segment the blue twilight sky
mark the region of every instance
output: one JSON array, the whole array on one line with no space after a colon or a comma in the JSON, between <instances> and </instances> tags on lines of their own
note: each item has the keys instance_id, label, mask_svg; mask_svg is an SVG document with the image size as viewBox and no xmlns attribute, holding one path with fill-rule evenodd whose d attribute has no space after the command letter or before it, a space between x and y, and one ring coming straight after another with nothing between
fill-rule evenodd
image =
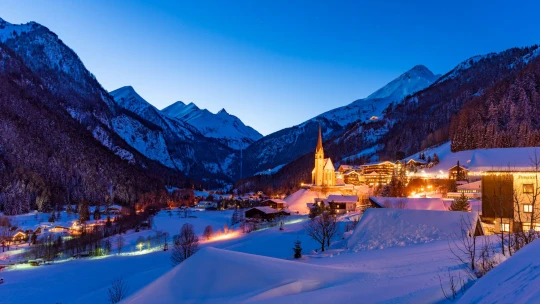
<instances>
[{"instance_id":1,"label":"blue twilight sky","mask_svg":"<svg viewBox=\"0 0 540 304\"><path fill-rule=\"evenodd\" d=\"M11 23L39 22L58 34L65 43L76 51L87 67L108 91L131 84L141 96L160 109L178 100L194 103L213 112L224 108L265 135L302 122L323 112L365 97L415 65L424 64L435 73L444 74L460 62L474 55L496 52L515 46L526 46L540 42L539 21L540 1L460 1L348 1L275 1L242 0L226 1L197 1L79 0L73 1L45 0L1 0L0 17Z\"/></svg>"}]
</instances>

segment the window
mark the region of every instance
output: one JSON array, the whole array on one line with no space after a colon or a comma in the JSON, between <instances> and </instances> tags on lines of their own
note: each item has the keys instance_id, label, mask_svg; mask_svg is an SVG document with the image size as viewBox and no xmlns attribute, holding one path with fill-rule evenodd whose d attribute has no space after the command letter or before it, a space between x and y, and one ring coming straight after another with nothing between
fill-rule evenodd
<instances>
[{"instance_id":1,"label":"window","mask_svg":"<svg viewBox=\"0 0 540 304\"><path fill-rule=\"evenodd\" d=\"M529 227L531 227L530 223L523 223L523 231L526 232L531 230L531 228ZM540 223L533 223L534 230L536 231L540 231Z\"/></svg>"},{"instance_id":2,"label":"window","mask_svg":"<svg viewBox=\"0 0 540 304\"><path fill-rule=\"evenodd\" d=\"M525 205L523 206L524 208L524 212L527 213L532 213L533 210L532 205Z\"/></svg>"},{"instance_id":3,"label":"window","mask_svg":"<svg viewBox=\"0 0 540 304\"><path fill-rule=\"evenodd\" d=\"M534 188L533 184L523 184L523 193L529 193L529 194L534 192Z\"/></svg>"},{"instance_id":4,"label":"window","mask_svg":"<svg viewBox=\"0 0 540 304\"><path fill-rule=\"evenodd\" d=\"M501 228L500 228L502 232L508 232L510 231L510 227L509 223L501 223Z\"/></svg>"}]
</instances>

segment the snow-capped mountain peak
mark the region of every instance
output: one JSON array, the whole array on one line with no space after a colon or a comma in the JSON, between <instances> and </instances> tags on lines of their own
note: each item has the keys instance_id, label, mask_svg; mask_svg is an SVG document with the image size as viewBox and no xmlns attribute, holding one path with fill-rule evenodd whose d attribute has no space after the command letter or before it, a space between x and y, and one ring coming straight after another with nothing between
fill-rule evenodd
<instances>
[{"instance_id":1,"label":"snow-capped mountain peak","mask_svg":"<svg viewBox=\"0 0 540 304\"><path fill-rule=\"evenodd\" d=\"M440 75L434 75L428 68L423 65L416 65L411 69L367 97L368 100L385 98L394 101L401 99L408 95L412 94L425 88L432 84Z\"/></svg>"},{"instance_id":2,"label":"snow-capped mountain peak","mask_svg":"<svg viewBox=\"0 0 540 304\"><path fill-rule=\"evenodd\" d=\"M192 102L186 105L182 102L177 102L161 110L166 115L188 123L195 127L205 136L215 138L232 148L237 149L241 149L245 148L252 143L263 136L251 127L245 125L240 119L235 116L230 114L223 108L218 113L214 114L206 109L201 109Z\"/></svg>"},{"instance_id":3,"label":"snow-capped mountain peak","mask_svg":"<svg viewBox=\"0 0 540 304\"><path fill-rule=\"evenodd\" d=\"M422 65L417 65L401 75L370 95L366 98L357 100L348 105L331 110L318 116L336 122L342 126L345 126L352 122L363 121L378 120L382 118L383 112L392 102L399 102L405 97L426 88L436 81L439 75L435 75L426 67Z\"/></svg>"}]
</instances>

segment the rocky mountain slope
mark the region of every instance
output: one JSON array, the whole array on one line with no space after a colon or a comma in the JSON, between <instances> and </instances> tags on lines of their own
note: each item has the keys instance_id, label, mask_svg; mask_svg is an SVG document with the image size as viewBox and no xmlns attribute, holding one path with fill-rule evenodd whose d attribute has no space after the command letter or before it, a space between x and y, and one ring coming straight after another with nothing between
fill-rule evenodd
<instances>
[{"instance_id":1,"label":"rocky mountain slope","mask_svg":"<svg viewBox=\"0 0 540 304\"><path fill-rule=\"evenodd\" d=\"M96 79L85 67L74 51L67 46L52 32L45 27L33 22L17 26L0 19L0 41L16 53L30 70L41 78L45 87L60 101L60 107L64 109L101 143L112 151L119 151L118 147L128 145L149 160L154 160L171 169L181 172L190 177L210 183L228 183L234 179L235 171L231 166L235 151L211 138L205 137L193 127L182 122L163 118L159 111L145 113L141 108L131 109L117 105L112 96L104 90ZM125 152L116 152L122 157L128 157Z\"/></svg>"},{"instance_id":2,"label":"rocky mountain slope","mask_svg":"<svg viewBox=\"0 0 540 304\"><path fill-rule=\"evenodd\" d=\"M226 145L234 149L244 149L248 146L262 137L262 135L254 129L246 125L237 117L228 113L224 108L217 113L215 115L206 109L199 109L194 103L185 104L179 101L161 110L166 115L187 123L193 126L202 134L207 137L214 138Z\"/></svg>"}]
</instances>

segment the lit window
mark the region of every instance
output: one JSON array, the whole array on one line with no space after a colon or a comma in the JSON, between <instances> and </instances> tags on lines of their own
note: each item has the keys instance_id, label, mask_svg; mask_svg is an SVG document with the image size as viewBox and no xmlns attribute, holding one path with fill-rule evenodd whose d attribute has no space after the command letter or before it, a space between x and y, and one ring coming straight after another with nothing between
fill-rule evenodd
<instances>
[{"instance_id":1,"label":"lit window","mask_svg":"<svg viewBox=\"0 0 540 304\"><path fill-rule=\"evenodd\" d=\"M523 193L533 193L534 191L534 189L533 184L523 184Z\"/></svg>"},{"instance_id":2,"label":"lit window","mask_svg":"<svg viewBox=\"0 0 540 304\"><path fill-rule=\"evenodd\" d=\"M531 228L529 227L531 227L530 223L523 223L523 231L526 232L531 230ZM534 230L536 231L540 231L540 223L533 223Z\"/></svg>"},{"instance_id":3,"label":"lit window","mask_svg":"<svg viewBox=\"0 0 540 304\"><path fill-rule=\"evenodd\" d=\"M501 231L504 232L508 232L510 231L510 227L509 223L502 223L501 226Z\"/></svg>"},{"instance_id":4,"label":"lit window","mask_svg":"<svg viewBox=\"0 0 540 304\"><path fill-rule=\"evenodd\" d=\"M532 205L524 205L524 212L527 213L532 213Z\"/></svg>"}]
</instances>

